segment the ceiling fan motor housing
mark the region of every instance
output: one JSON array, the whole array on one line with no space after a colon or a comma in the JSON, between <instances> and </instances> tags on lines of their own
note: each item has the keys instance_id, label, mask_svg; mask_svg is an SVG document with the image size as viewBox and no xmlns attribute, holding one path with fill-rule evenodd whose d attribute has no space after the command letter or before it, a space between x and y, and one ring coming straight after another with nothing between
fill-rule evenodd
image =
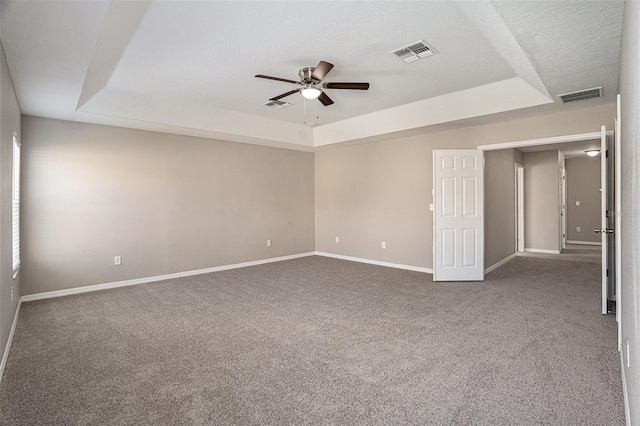
<instances>
[{"instance_id":1,"label":"ceiling fan motor housing","mask_svg":"<svg viewBox=\"0 0 640 426\"><path fill-rule=\"evenodd\" d=\"M316 68L317 67L306 67L299 70L299 76L302 84L315 84L319 83L319 81L312 78L312 74Z\"/></svg>"}]
</instances>

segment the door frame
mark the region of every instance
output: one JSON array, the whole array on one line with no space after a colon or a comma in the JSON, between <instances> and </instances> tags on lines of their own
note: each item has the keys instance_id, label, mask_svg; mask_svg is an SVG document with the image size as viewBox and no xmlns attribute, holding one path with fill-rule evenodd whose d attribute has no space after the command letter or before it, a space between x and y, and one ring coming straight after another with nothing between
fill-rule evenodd
<instances>
[{"instance_id":1,"label":"door frame","mask_svg":"<svg viewBox=\"0 0 640 426\"><path fill-rule=\"evenodd\" d=\"M622 307L621 298L622 294L621 289L622 273L621 252L622 254L621 237L621 232L622 228L621 219L622 204L621 191L621 130L621 98L619 93L617 96L617 103L616 118L614 124L615 131L613 145L614 143L614 175L615 173L614 182L615 215L614 232L616 256L615 261L616 311L616 317L618 332L618 350L621 351L622 347L621 313Z\"/></svg>"},{"instance_id":2,"label":"door frame","mask_svg":"<svg viewBox=\"0 0 640 426\"><path fill-rule=\"evenodd\" d=\"M516 196L515 203L516 208L515 211L515 242L516 252L524 252L525 246L525 235L524 194L524 165L516 162L514 165L515 169L515 198Z\"/></svg>"},{"instance_id":3,"label":"door frame","mask_svg":"<svg viewBox=\"0 0 640 426\"><path fill-rule=\"evenodd\" d=\"M566 204L567 206L566 167L566 163L560 168L561 176L561 199L560 204L561 226L561 251L566 249L567 231L567 211Z\"/></svg>"},{"instance_id":4,"label":"door frame","mask_svg":"<svg viewBox=\"0 0 640 426\"><path fill-rule=\"evenodd\" d=\"M485 151L490 151L514 148L521 148L533 146L539 146L557 144L583 141L588 140L600 140L602 132L598 131L594 132L551 137L536 139L524 140L509 142L495 144L479 145L477 149ZM613 130L606 131L607 136L613 136Z\"/></svg>"}]
</instances>

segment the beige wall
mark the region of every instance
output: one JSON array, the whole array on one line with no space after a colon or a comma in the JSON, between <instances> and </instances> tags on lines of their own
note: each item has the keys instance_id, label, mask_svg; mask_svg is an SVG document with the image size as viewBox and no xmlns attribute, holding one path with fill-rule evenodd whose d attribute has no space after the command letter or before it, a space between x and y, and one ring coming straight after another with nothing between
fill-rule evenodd
<instances>
[{"instance_id":1,"label":"beige wall","mask_svg":"<svg viewBox=\"0 0 640 426\"><path fill-rule=\"evenodd\" d=\"M595 228L600 228L600 222L601 196L600 192L601 180L600 172L601 168L600 156L594 157L571 158L566 160L567 211L567 239L572 241L601 242L600 234L593 233ZM577 232L576 227L581 227L581 231ZM576 201L580 201L580 206L576 206Z\"/></svg>"},{"instance_id":2,"label":"beige wall","mask_svg":"<svg viewBox=\"0 0 640 426\"><path fill-rule=\"evenodd\" d=\"M313 154L156 133L27 117L24 121L24 254L23 289L26 294L204 268L313 250L314 192L314 166L315 170L315 247L318 251L427 268L432 268L432 217L428 207L431 202L433 149L474 148L478 145L594 131L602 124L611 125L612 105L480 126L317 152ZM512 250L513 227L507 225L503 233L493 232L487 239L487 267ZM485 192L489 199L504 197L504 189L488 187ZM123 266L113 267L113 256L123 255ZM273 248L266 248L266 238L274 240Z\"/></svg>"},{"instance_id":3,"label":"beige wall","mask_svg":"<svg viewBox=\"0 0 640 426\"><path fill-rule=\"evenodd\" d=\"M17 132L20 137L21 116L13 85L7 64L5 54L0 39L0 354L4 354L5 349L20 295L20 272L14 280L12 261L12 172L13 146L13 133ZM14 301L11 300L11 290L12 286L14 291Z\"/></svg>"},{"instance_id":4,"label":"beige wall","mask_svg":"<svg viewBox=\"0 0 640 426\"><path fill-rule=\"evenodd\" d=\"M23 117L23 230L23 293L29 294L193 270L314 251L314 178L312 153L104 126L30 117ZM122 255L122 266L114 266L114 258ZM266 247L266 239L272 239L272 247Z\"/></svg>"},{"instance_id":5,"label":"beige wall","mask_svg":"<svg viewBox=\"0 0 640 426\"><path fill-rule=\"evenodd\" d=\"M559 223L559 183L558 150L524 153L525 236L525 249L546 250L556 251L560 250L559 237L560 232Z\"/></svg>"},{"instance_id":6,"label":"beige wall","mask_svg":"<svg viewBox=\"0 0 640 426\"><path fill-rule=\"evenodd\" d=\"M421 267L431 267L431 246L432 236L430 204L432 185L432 150L436 148L446 148L448 143L427 137L409 138L320 152L316 153L316 247L317 251ZM467 139L459 139L455 148L474 147L473 143ZM387 242L387 249L381 249L381 241ZM340 237L340 242L335 244L335 237Z\"/></svg>"},{"instance_id":7,"label":"beige wall","mask_svg":"<svg viewBox=\"0 0 640 426\"><path fill-rule=\"evenodd\" d=\"M622 246L621 309L623 378L626 384L629 411L627 421L630 426L640 424L640 348L640 237L640 162L640 2L627 1L625 5L623 28L620 80L621 108L621 172L622 176L621 189L622 193L621 230Z\"/></svg>"},{"instance_id":8,"label":"beige wall","mask_svg":"<svg viewBox=\"0 0 640 426\"><path fill-rule=\"evenodd\" d=\"M341 147L316 153L316 250L328 253L427 268L432 268L432 214L429 210L432 185L432 155L434 149L474 148L480 145L599 131L601 125L612 126L615 109L613 105L484 125L348 147ZM490 247L501 242L488 238L485 248L492 257L504 251L503 247ZM485 197L492 197L492 189L486 186ZM387 241L387 249L381 249L381 241ZM335 243L335 236L340 237L340 243Z\"/></svg>"},{"instance_id":9,"label":"beige wall","mask_svg":"<svg viewBox=\"0 0 640 426\"><path fill-rule=\"evenodd\" d=\"M489 267L515 253L515 215L516 211L515 188L515 163L523 164L523 154L519 150L513 149L485 151L485 267Z\"/></svg>"}]
</instances>

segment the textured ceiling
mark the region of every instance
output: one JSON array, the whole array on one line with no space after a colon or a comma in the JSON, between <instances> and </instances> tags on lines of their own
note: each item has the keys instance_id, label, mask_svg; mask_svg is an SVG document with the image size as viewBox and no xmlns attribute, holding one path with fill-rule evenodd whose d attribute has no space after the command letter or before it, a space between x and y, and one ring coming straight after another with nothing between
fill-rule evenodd
<instances>
[{"instance_id":1,"label":"textured ceiling","mask_svg":"<svg viewBox=\"0 0 640 426\"><path fill-rule=\"evenodd\" d=\"M491 121L518 110L533 114L614 102L617 89L623 3L619 1L422 2L244 1L75 1L19 1L2 3L1 36L20 105L25 114L227 139L268 145L306 148L405 132L464 119ZM283 99L294 105L279 111L262 105L268 99L297 87L286 83L253 78L256 73L296 80L298 68L316 65L321 59L336 64L324 81L363 81L372 84L369 91L326 90L336 104L326 107L295 94ZM439 53L408 65L388 52L422 38ZM557 94L603 85L605 98L563 106L557 99Z\"/></svg>"}]
</instances>

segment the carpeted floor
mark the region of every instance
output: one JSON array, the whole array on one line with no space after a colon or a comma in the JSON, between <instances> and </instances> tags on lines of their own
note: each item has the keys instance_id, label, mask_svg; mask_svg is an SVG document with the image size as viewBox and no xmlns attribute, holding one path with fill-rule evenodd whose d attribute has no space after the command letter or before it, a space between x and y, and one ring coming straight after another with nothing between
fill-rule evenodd
<instances>
[{"instance_id":1,"label":"carpeted floor","mask_svg":"<svg viewBox=\"0 0 640 426\"><path fill-rule=\"evenodd\" d=\"M624 425L624 416L615 317L600 315L599 263L521 255L488 275L484 283L432 283L431 275L319 257L313 257L162 282L23 304L4 378L0 386L0 423L4 425L183 425L283 425L287 424L376 425L428 424L433 425Z\"/></svg>"},{"instance_id":2,"label":"carpeted floor","mask_svg":"<svg viewBox=\"0 0 640 426\"><path fill-rule=\"evenodd\" d=\"M555 260L561 260L577 262L597 263L600 269L602 254L601 246L567 244L566 248L562 250L562 254L559 256L556 254L548 254L525 252L518 253L518 256L524 256Z\"/></svg>"}]
</instances>

